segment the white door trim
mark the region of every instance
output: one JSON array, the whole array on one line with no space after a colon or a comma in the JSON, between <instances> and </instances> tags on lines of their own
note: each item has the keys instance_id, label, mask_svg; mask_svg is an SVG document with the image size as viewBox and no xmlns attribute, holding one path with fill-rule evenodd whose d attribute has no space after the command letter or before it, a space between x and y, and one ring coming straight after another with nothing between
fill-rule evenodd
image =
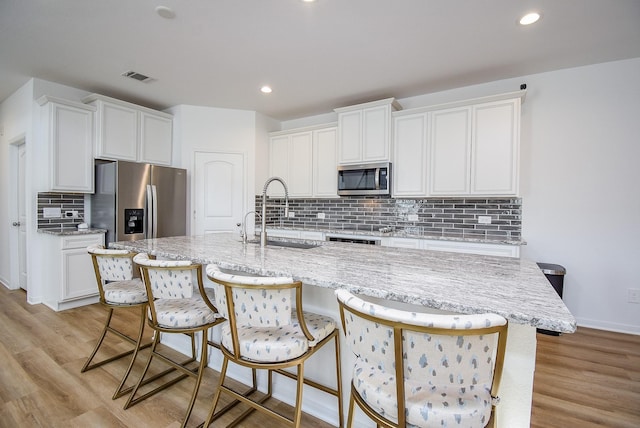
<instances>
[{"instance_id":1,"label":"white door trim","mask_svg":"<svg viewBox=\"0 0 640 428\"><path fill-rule=\"evenodd\" d=\"M10 158L11 160L9 178L9 193L7 202L9 205L9 224L5 226L9 229L9 248L19 248L20 233L20 229L25 229L30 220L30 211L25 209L25 224L15 228L11 223L19 221L19 216L20 212L18 204L19 170L19 158L21 149L27 150L26 139L26 135L23 133L9 141ZM20 255L18 251L9 251L10 277L7 286L11 289L20 289ZM23 251L27 254L28 241L25 237L25 247ZM25 205L27 196L26 193L23 198ZM24 286L26 290L27 285L25 280ZM26 170L21 173L26 175ZM24 260L27 260L25 256Z\"/></svg>"}]
</instances>

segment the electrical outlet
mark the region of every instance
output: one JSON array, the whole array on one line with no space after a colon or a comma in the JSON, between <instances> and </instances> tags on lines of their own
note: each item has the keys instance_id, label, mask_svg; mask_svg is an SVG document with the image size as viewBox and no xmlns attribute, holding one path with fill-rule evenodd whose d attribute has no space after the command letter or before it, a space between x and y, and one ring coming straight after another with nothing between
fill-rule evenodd
<instances>
[{"instance_id":1,"label":"electrical outlet","mask_svg":"<svg viewBox=\"0 0 640 428\"><path fill-rule=\"evenodd\" d=\"M289 211L288 214L288 218L295 218L295 212L293 211Z\"/></svg>"},{"instance_id":2,"label":"electrical outlet","mask_svg":"<svg viewBox=\"0 0 640 428\"><path fill-rule=\"evenodd\" d=\"M491 216L478 216L478 224L490 224L492 223L492 219Z\"/></svg>"},{"instance_id":3,"label":"electrical outlet","mask_svg":"<svg viewBox=\"0 0 640 428\"><path fill-rule=\"evenodd\" d=\"M408 214L407 218L409 222L410 221L418 221L419 219L418 214Z\"/></svg>"},{"instance_id":4,"label":"electrical outlet","mask_svg":"<svg viewBox=\"0 0 640 428\"><path fill-rule=\"evenodd\" d=\"M318 213L317 215L317 219L325 219L325 213Z\"/></svg>"},{"instance_id":5,"label":"electrical outlet","mask_svg":"<svg viewBox=\"0 0 640 428\"><path fill-rule=\"evenodd\" d=\"M66 218L71 218L75 219L79 218L79 212L75 210L70 210L72 211L65 211L64 216Z\"/></svg>"},{"instance_id":6,"label":"electrical outlet","mask_svg":"<svg viewBox=\"0 0 640 428\"><path fill-rule=\"evenodd\" d=\"M628 289L628 302L631 303L640 303L640 289L630 289L632 288Z\"/></svg>"}]
</instances>

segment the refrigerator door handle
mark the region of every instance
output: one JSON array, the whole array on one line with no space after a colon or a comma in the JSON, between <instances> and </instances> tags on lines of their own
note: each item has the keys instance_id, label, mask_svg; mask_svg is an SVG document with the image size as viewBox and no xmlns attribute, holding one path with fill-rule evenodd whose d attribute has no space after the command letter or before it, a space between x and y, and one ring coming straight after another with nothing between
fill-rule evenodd
<instances>
[{"instance_id":1,"label":"refrigerator door handle","mask_svg":"<svg viewBox=\"0 0 640 428\"><path fill-rule=\"evenodd\" d=\"M152 193L152 202L153 206L152 213L152 238L157 238L157 232L158 224L157 226L158 218L158 207L157 196L158 198L156 185L151 185Z\"/></svg>"},{"instance_id":2,"label":"refrigerator door handle","mask_svg":"<svg viewBox=\"0 0 640 428\"><path fill-rule=\"evenodd\" d=\"M152 237L153 223L153 197L152 192L151 185L146 185L145 221L145 225L144 236L146 240Z\"/></svg>"}]
</instances>

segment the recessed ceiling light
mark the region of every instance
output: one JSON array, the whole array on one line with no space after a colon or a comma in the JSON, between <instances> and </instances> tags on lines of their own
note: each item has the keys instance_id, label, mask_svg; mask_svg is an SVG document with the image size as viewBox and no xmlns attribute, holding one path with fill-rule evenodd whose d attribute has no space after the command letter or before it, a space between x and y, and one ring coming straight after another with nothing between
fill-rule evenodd
<instances>
[{"instance_id":1,"label":"recessed ceiling light","mask_svg":"<svg viewBox=\"0 0 640 428\"><path fill-rule=\"evenodd\" d=\"M536 12L532 12L525 15L521 18L520 17L519 23L522 25L528 25L532 24L536 22L540 19L541 15Z\"/></svg>"},{"instance_id":2,"label":"recessed ceiling light","mask_svg":"<svg viewBox=\"0 0 640 428\"><path fill-rule=\"evenodd\" d=\"M311 3L311 2L315 2L317 0L301 0L304 2Z\"/></svg>"},{"instance_id":3,"label":"recessed ceiling light","mask_svg":"<svg viewBox=\"0 0 640 428\"><path fill-rule=\"evenodd\" d=\"M272 92L272 88L269 86L266 85L260 88L261 92L268 94Z\"/></svg>"},{"instance_id":4,"label":"recessed ceiling light","mask_svg":"<svg viewBox=\"0 0 640 428\"><path fill-rule=\"evenodd\" d=\"M160 16L166 19L171 19L175 18L176 15L174 11L168 7L164 6L157 6L155 9L156 13Z\"/></svg>"}]
</instances>

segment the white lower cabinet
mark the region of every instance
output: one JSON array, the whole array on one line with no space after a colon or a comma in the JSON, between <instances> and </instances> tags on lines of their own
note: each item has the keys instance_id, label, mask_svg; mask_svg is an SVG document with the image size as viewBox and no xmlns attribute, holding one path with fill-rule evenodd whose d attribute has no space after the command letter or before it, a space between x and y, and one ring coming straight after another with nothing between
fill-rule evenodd
<instances>
[{"instance_id":1,"label":"white lower cabinet","mask_svg":"<svg viewBox=\"0 0 640 428\"><path fill-rule=\"evenodd\" d=\"M418 239L409 238L393 237L389 237L387 238L383 238L381 245L391 247L399 248L422 249L422 240Z\"/></svg>"},{"instance_id":2,"label":"white lower cabinet","mask_svg":"<svg viewBox=\"0 0 640 428\"><path fill-rule=\"evenodd\" d=\"M45 287L47 291L46 305L57 311L94 303L98 301L98 290L93 265L86 248L91 245L104 244L104 233L97 234L67 235L58 236L52 235L48 249L50 256L48 266L48 274L49 283Z\"/></svg>"},{"instance_id":3,"label":"white lower cabinet","mask_svg":"<svg viewBox=\"0 0 640 428\"><path fill-rule=\"evenodd\" d=\"M508 244L455 241L400 237L387 237L377 238L369 236L352 236L355 238L360 238L365 239L370 238L380 239L382 246L389 247L440 251L495 256L516 258L520 257L520 246ZM268 237L293 238L323 241L326 239L326 233L319 231L312 231L285 229L275 229L267 228ZM336 235L336 233L330 233L330 235ZM343 235L349 237L353 235Z\"/></svg>"},{"instance_id":4,"label":"white lower cabinet","mask_svg":"<svg viewBox=\"0 0 640 428\"><path fill-rule=\"evenodd\" d=\"M436 251L442 251L474 254L518 258L520 255L520 247L517 245L467 242L451 241L429 240L423 241L424 249Z\"/></svg>"},{"instance_id":5,"label":"white lower cabinet","mask_svg":"<svg viewBox=\"0 0 640 428\"><path fill-rule=\"evenodd\" d=\"M455 241L435 240L416 238L388 237L382 239L382 245L390 247L418 249L461 253L485 255L518 258L520 255L520 247L516 245L502 244Z\"/></svg>"}]
</instances>

